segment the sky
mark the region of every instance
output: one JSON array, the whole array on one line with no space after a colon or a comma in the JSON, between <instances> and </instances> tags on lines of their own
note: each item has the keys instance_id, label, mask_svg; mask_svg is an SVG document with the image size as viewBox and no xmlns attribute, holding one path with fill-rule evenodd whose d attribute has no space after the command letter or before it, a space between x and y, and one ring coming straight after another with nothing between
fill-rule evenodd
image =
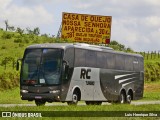
<instances>
[{"instance_id":1,"label":"sky","mask_svg":"<svg viewBox=\"0 0 160 120\"><path fill-rule=\"evenodd\" d=\"M28 28L32 29L39 26L41 34L45 34L44 33L56 36L60 27L62 20L62 12L76 13L85 14L99 15L108 16L112 16L111 36L111 40L115 40L122 44L123 44L127 47L129 47L135 51L160 51L160 0L0 0L0 28L5 28L4 20L8 20L9 25L10 25L24 29Z\"/></svg>"}]
</instances>

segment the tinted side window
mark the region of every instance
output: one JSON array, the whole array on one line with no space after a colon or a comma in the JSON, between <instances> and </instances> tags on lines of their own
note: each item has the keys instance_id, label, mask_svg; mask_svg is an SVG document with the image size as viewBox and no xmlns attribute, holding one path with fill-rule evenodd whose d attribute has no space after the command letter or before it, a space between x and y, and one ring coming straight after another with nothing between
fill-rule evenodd
<instances>
[{"instance_id":1,"label":"tinted side window","mask_svg":"<svg viewBox=\"0 0 160 120\"><path fill-rule=\"evenodd\" d=\"M70 67L73 67L74 65L74 48L69 48L65 51L65 55L64 59L67 61L68 61Z\"/></svg>"},{"instance_id":2,"label":"tinted side window","mask_svg":"<svg viewBox=\"0 0 160 120\"><path fill-rule=\"evenodd\" d=\"M86 51L86 67L96 67L97 55L95 51L87 50Z\"/></svg>"},{"instance_id":3,"label":"tinted side window","mask_svg":"<svg viewBox=\"0 0 160 120\"><path fill-rule=\"evenodd\" d=\"M106 61L105 59L106 63L106 67L107 69L111 69L115 68L115 54L111 53L105 53L106 55Z\"/></svg>"},{"instance_id":4,"label":"tinted side window","mask_svg":"<svg viewBox=\"0 0 160 120\"><path fill-rule=\"evenodd\" d=\"M75 52L75 67L84 66L85 66L85 53L86 55L85 50L81 49L77 49L76 47Z\"/></svg>"},{"instance_id":5,"label":"tinted side window","mask_svg":"<svg viewBox=\"0 0 160 120\"><path fill-rule=\"evenodd\" d=\"M125 70L132 71L133 71L133 63L134 57L130 56L125 56Z\"/></svg>"},{"instance_id":6,"label":"tinted side window","mask_svg":"<svg viewBox=\"0 0 160 120\"><path fill-rule=\"evenodd\" d=\"M144 62L143 58L139 58L138 61L139 61L140 71L144 71L144 64L143 60Z\"/></svg>"},{"instance_id":7,"label":"tinted side window","mask_svg":"<svg viewBox=\"0 0 160 120\"><path fill-rule=\"evenodd\" d=\"M124 55L118 54L116 56L116 69L123 70L124 68L125 60Z\"/></svg>"},{"instance_id":8,"label":"tinted side window","mask_svg":"<svg viewBox=\"0 0 160 120\"><path fill-rule=\"evenodd\" d=\"M134 66L134 70L137 71L139 71L139 62L137 57L134 57L134 61L133 62Z\"/></svg>"},{"instance_id":9,"label":"tinted side window","mask_svg":"<svg viewBox=\"0 0 160 120\"><path fill-rule=\"evenodd\" d=\"M100 68L106 68L106 63L107 65L106 60L106 53L101 52L97 52L97 67Z\"/></svg>"}]
</instances>

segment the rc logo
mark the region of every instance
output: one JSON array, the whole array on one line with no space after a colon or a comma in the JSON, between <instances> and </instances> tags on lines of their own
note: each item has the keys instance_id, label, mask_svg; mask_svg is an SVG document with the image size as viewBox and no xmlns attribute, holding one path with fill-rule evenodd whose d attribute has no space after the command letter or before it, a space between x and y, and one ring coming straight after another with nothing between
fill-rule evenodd
<instances>
[{"instance_id":1,"label":"rc logo","mask_svg":"<svg viewBox=\"0 0 160 120\"><path fill-rule=\"evenodd\" d=\"M89 74L91 71L91 69L87 69L83 68L82 67L80 75L80 79L91 79L91 76Z\"/></svg>"}]
</instances>

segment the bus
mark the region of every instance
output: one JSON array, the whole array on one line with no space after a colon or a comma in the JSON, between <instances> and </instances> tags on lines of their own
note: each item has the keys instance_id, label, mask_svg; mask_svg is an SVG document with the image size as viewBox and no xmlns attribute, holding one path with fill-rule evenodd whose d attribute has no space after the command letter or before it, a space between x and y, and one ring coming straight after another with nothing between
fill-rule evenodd
<instances>
[{"instance_id":1,"label":"bus","mask_svg":"<svg viewBox=\"0 0 160 120\"><path fill-rule=\"evenodd\" d=\"M93 45L82 43L47 43L43 44L39 44L28 46L25 51L22 60L20 74L20 94L22 100L34 101L37 106L43 105L47 102L66 102L70 105L76 105L80 101L84 101L87 105L91 104L91 105L95 104L100 105L104 102L121 103L131 103L131 100L137 100L143 98L144 82L144 63L143 56L138 54L134 54L116 51L111 48L103 46ZM19 62L17 62L17 71L19 68Z\"/></svg>"}]
</instances>

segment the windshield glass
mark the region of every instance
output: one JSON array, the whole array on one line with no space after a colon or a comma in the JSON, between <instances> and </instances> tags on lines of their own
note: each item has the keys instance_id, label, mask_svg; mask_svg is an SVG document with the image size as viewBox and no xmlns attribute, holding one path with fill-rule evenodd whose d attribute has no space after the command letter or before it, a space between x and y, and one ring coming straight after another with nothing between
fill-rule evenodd
<instances>
[{"instance_id":1,"label":"windshield glass","mask_svg":"<svg viewBox=\"0 0 160 120\"><path fill-rule=\"evenodd\" d=\"M56 84L60 84L60 70L62 58L62 50L58 49L27 49L24 56L22 68L21 80L21 84L30 84L28 85L43 84L49 85Z\"/></svg>"}]
</instances>

